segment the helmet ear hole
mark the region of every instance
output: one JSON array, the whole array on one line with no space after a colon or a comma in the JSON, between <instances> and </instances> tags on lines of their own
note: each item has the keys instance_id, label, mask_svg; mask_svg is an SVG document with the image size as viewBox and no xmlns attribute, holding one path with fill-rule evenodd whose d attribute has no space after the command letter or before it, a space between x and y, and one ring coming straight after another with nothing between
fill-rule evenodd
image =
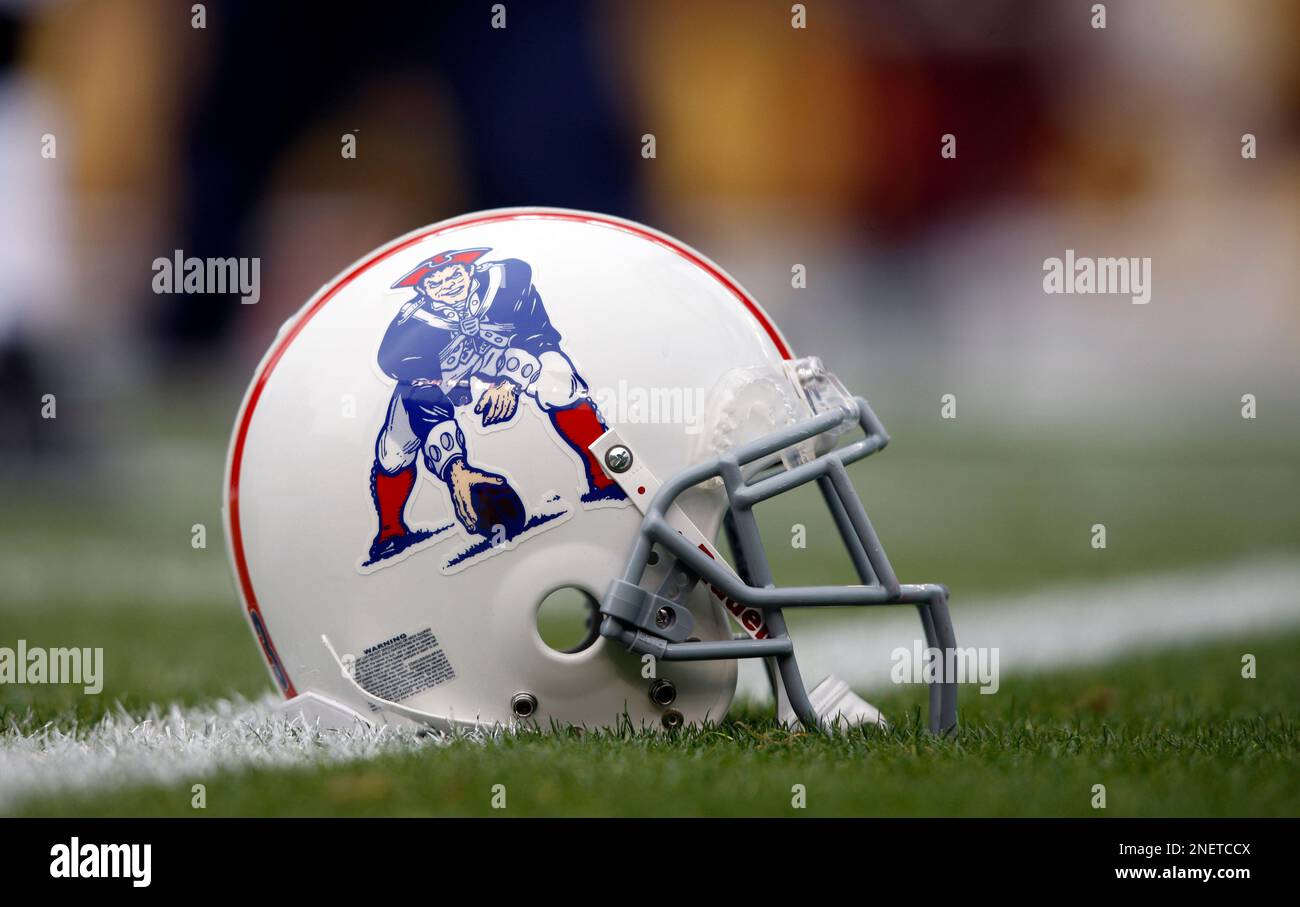
<instances>
[{"instance_id":1,"label":"helmet ear hole","mask_svg":"<svg viewBox=\"0 0 1300 907\"><path fill-rule=\"evenodd\" d=\"M564 586L553 590L540 601L536 614L536 626L539 637L546 646L560 654L578 654L593 645L599 637L599 606L595 598L587 590L574 586Z\"/></svg>"}]
</instances>

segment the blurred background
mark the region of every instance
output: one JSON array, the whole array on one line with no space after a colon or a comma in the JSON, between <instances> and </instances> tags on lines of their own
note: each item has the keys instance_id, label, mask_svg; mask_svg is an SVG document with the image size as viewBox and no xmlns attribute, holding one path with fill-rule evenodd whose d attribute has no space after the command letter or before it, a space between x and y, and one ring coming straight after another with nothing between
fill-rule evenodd
<instances>
[{"instance_id":1,"label":"blurred background","mask_svg":"<svg viewBox=\"0 0 1300 907\"><path fill-rule=\"evenodd\" d=\"M1293 578L1300 544L1300 255L1300 4L1283 0L1109 2L1102 30L1089 2L1016 0L808 3L807 28L791 28L791 3L768 0L506 3L507 28L493 30L491 4L211 2L200 6L159 0L1 1L0 25L0 620L28 639L82 630L138 654L117 675L126 699L199 698L227 683L250 694L268 685L240 617L220 535L221 474L229 429L248 379L279 325L331 276L387 239L465 211L518 204L588 208L644 221L697 247L737 277L777 320L799 354L816 353L875 405L896 440L857 475L868 506L903 578L951 584L960 640L966 615L1019 602L980 642L1019 625L1013 615L1057 603L1057 650L1076 648L1081 633L1138 645L1152 635L1122 622L1136 596L1174 625L1184 607L1217 634L1245 620L1300 620ZM261 258L261 300L154 293L151 262L180 248L188 256ZM1043 261L1075 254L1152 258L1152 300L1044 293ZM849 580L847 558L827 554L830 521L811 522L808 551L777 544L778 580ZM774 538L788 540L795 504L769 515ZM1185 574L1189 598L1140 583ZM941 419L941 395L956 395L957 419ZM1091 547L1094 523L1108 527L1106 550ZM1244 394L1256 395L1258 418L1242 418ZM344 134L356 137L356 159L339 154ZM1244 134L1256 136L1257 158L1242 158ZM792 287L793 265L806 266L807 288ZM943 135L955 136L956 157L940 157ZM655 135L656 157L642 157L643 135Z\"/></svg>"}]
</instances>

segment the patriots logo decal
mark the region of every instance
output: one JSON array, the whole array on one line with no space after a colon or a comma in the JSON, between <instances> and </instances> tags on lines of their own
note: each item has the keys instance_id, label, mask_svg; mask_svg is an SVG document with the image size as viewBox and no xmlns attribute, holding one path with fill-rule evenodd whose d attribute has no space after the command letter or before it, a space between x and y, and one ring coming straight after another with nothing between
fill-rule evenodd
<instances>
[{"instance_id":1,"label":"patriots logo decal","mask_svg":"<svg viewBox=\"0 0 1300 907\"><path fill-rule=\"evenodd\" d=\"M581 459L585 489L579 500L584 507L626 505L626 495L604 472L587 447L608 429L584 381L563 346L561 334L549 317L528 263L514 258L489 259L490 248L448 250L423 260L392 286L413 292L390 322L377 354L378 367L395 386L377 439L369 486L378 528L358 568L365 573L401 560L416 550L456 538L462 546L443 563L443 572L455 572L568 518L572 510L559 494L548 493L530 509L505 474L475 459L466 441L465 427L487 428L511 424L522 406L531 406L546 417L552 436ZM450 517L433 526L411 527L406 514L421 473L445 491Z\"/></svg>"}]
</instances>

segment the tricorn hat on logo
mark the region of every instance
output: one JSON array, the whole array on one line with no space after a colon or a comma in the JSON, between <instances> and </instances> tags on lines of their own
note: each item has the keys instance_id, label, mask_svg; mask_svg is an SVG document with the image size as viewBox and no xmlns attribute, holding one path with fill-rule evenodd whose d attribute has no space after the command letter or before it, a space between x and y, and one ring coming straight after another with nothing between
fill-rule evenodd
<instances>
[{"instance_id":1,"label":"tricorn hat on logo","mask_svg":"<svg viewBox=\"0 0 1300 907\"><path fill-rule=\"evenodd\" d=\"M391 288L416 287L429 274L452 265L460 264L467 267L471 265L490 249L485 247L460 250L444 251L422 262L398 281Z\"/></svg>"}]
</instances>

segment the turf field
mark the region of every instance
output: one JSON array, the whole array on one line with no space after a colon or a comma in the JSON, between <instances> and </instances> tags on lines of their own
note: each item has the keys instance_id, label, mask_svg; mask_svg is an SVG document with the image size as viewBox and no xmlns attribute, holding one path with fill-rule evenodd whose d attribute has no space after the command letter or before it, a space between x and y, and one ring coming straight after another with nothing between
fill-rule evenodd
<instances>
[{"instance_id":1,"label":"turf field","mask_svg":"<svg viewBox=\"0 0 1300 907\"><path fill-rule=\"evenodd\" d=\"M235 602L220 538L219 489L227 399L215 399L187 425L163 416L169 406L117 414L152 444L100 458L76 481L7 482L0 531L0 645L91 646L105 649L106 685L98 697L60 686L0 686L0 811L32 814L841 815L1300 815L1296 690L1300 688L1300 592L1260 616L1247 607L1264 594L1247 579L1221 605L1223 628L1173 645L1136 639L1113 659L1006 673L996 696L963 689L961 730L951 738L935 739L916 730L923 690L914 687L867 690L894 722L890 731L861 731L830 739L778 729L757 705L742 706L727 723L666 736L624 732L452 740L389 732L346 739L285 726L268 716L266 675ZM950 583L958 637L1000 604L1063 584L1097 591L1098 605L1121 583L1151 574L1201 576L1260 558L1293 565L1300 548L1300 471L1293 437L1257 433L1246 448L1230 437L1188 445L1185 438L1081 443L1043 439L940 436L938 427L893 425L895 444L856 473L864 498L902 578ZM779 582L850 581L847 559L833 549L831 523L805 500L769 506L762 514ZM1109 528L1105 551L1089 546L1089 527L1101 521ZM805 523L809 547L791 547L791 526ZM818 614L804 621L811 634L839 618ZM206 810L191 808L191 788L206 785ZM1245 653L1256 656L1257 678L1240 676ZM1091 808L1096 784L1106 786L1106 810ZM207 547L192 547L194 524L207 527ZM804 785L806 811L792 808L793 786ZM492 807L493 785L505 785L505 810ZM1178 599L1160 603L1177 624Z\"/></svg>"},{"instance_id":2,"label":"turf field","mask_svg":"<svg viewBox=\"0 0 1300 907\"><path fill-rule=\"evenodd\" d=\"M831 739L780 729L756 713L670 735L625 731L524 735L499 741L412 739L394 741L369 758L289 767L225 769L170 781L28 800L21 810L28 814L103 815L603 815L954 815L1293 816L1300 813L1300 791L1294 770L1300 735L1292 701L1300 680L1295 652L1300 632L1261 646L1235 641L1182 649L1102 667L1008 681L996 697L969 696L959 733L939 739L917 729L918 715L902 697L885 697L880 704L898 718L890 731L861 730ZM1259 659L1261 677L1244 681L1239 672L1240 654L1248 644ZM191 784L206 784L207 809L192 809ZM1097 783L1106 786L1106 809L1091 807ZM328 749L333 741L305 733L305 745ZM497 784L505 787L505 809L493 808ZM804 810L793 806L795 785L804 785Z\"/></svg>"}]
</instances>

